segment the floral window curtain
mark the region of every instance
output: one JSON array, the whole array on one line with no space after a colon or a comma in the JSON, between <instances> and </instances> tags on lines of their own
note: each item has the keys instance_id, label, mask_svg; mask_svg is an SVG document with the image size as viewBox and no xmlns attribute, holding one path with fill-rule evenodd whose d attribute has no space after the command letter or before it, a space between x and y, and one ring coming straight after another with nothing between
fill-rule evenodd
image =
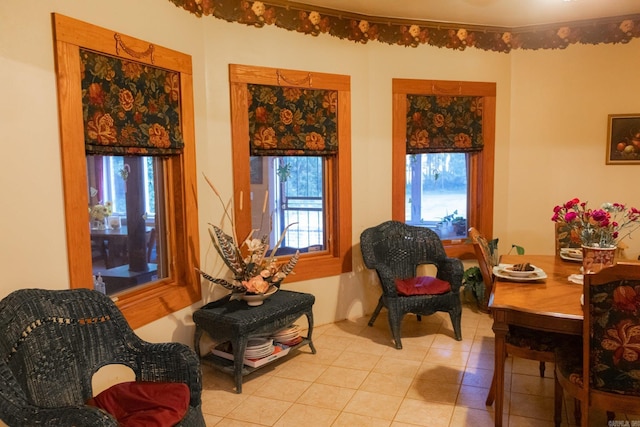
<instances>
[{"instance_id":1,"label":"floral window curtain","mask_svg":"<svg viewBox=\"0 0 640 427\"><path fill-rule=\"evenodd\" d=\"M178 73L81 49L82 94L85 143L86 154L109 155L137 155L152 156L180 154L184 145L181 131L180 114L180 82Z\"/></svg>"},{"instance_id":2,"label":"floral window curtain","mask_svg":"<svg viewBox=\"0 0 640 427\"><path fill-rule=\"evenodd\" d=\"M248 84L249 100L249 131L251 156L303 155L314 156L323 156L336 154L338 150L337 121L337 107L338 95L336 90L318 90L264 85Z\"/></svg>"},{"instance_id":3,"label":"floral window curtain","mask_svg":"<svg viewBox=\"0 0 640 427\"><path fill-rule=\"evenodd\" d=\"M482 122L483 110L483 98L470 96L407 95L407 141L406 150L407 154L417 154L433 152L468 152L481 151L483 147Z\"/></svg>"}]
</instances>

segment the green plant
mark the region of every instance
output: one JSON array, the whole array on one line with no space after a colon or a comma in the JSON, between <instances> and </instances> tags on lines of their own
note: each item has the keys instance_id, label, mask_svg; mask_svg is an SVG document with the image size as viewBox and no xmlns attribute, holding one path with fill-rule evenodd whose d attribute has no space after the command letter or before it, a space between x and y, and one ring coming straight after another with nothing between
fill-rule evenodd
<instances>
[{"instance_id":1,"label":"green plant","mask_svg":"<svg viewBox=\"0 0 640 427\"><path fill-rule=\"evenodd\" d=\"M462 283L464 285L465 293L473 296L481 309L486 310L486 304L485 300L486 286L483 279L480 268L477 266L473 266L464 271ZM498 243L499 239L495 238L487 242L491 263L490 268L498 264ZM523 255L526 249L513 243L509 252L515 249L518 255Z\"/></svg>"},{"instance_id":2,"label":"green plant","mask_svg":"<svg viewBox=\"0 0 640 427\"><path fill-rule=\"evenodd\" d=\"M473 266L464 271L463 276L462 284L464 285L465 293L470 294L474 297L479 304L483 304L485 291L486 287L484 283L480 269L476 266Z\"/></svg>"}]
</instances>

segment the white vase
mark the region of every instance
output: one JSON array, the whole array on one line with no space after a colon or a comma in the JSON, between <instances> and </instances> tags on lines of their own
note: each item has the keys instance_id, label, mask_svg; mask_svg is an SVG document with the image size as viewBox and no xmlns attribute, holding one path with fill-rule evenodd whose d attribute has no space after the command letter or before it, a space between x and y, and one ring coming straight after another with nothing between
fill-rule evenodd
<instances>
[{"instance_id":1,"label":"white vase","mask_svg":"<svg viewBox=\"0 0 640 427\"><path fill-rule=\"evenodd\" d=\"M272 285L264 294L243 294L241 298L246 301L248 306L258 306L263 304L264 300L268 298L275 293L278 289L277 287Z\"/></svg>"}]
</instances>

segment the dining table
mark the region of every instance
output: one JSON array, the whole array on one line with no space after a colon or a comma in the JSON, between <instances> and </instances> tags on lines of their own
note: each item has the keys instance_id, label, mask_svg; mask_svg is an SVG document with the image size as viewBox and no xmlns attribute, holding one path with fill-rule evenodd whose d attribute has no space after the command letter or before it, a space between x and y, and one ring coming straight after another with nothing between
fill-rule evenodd
<instances>
[{"instance_id":1,"label":"dining table","mask_svg":"<svg viewBox=\"0 0 640 427\"><path fill-rule=\"evenodd\" d=\"M495 427L502 427L504 396L504 373L506 353L506 336L511 325L520 326L544 332L554 332L582 336L583 312L581 302L584 287L579 283L581 262L577 260L566 260L556 255L526 255L503 255L500 259L500 264L495 270L495 280L488 305L493 317L493 329L495 336L494 394L495 410ZM528 263L543 271L536 276L524 277L513 277L506 273L500 274L506 266Z\"/></svg>"}]
</instances>

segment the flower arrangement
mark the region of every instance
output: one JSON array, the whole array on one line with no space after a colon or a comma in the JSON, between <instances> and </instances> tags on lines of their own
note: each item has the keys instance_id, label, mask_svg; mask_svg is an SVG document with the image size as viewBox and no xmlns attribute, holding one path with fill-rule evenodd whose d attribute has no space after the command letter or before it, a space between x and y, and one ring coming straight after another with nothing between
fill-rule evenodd
<instances>
[{"instance_id":1,"label":"flower arrangement","mask_svg":"<svg viewBox=\"0 0 640 427\"><path fill-rule=\"evenodd\" d=\"M587 202L581 202L578 198L574 198L561 205L555 206L552 221L567 225L578 233L584 246L606 248L616 247L618 243L640 227L640 210L633 207L627 209L624 204L616 203L603 203L599 209L587 208Z\"/></svg>"},{"instance_id":2,"label":"flower arrangement","mask_svg":"<svg viewBox=\"0 0 640 427\"><path fill-rule=\"evenodd\" d=\"M244 241L248 254L244 256L235 238L227 234L220 228L210 223L209 233L214 247L230 271L233 277L232 281L220 278L215 278L198 269L195 270L209 281L224 287L232 292L231 299L239 299L245 293L265 294L273 285L278 286L293 270L299 259L299 250L286 263L278 264L275 254L291 224L283 231L278 242L268 256L269 244L269 236L265 235L260 238L253 238L254 229ZM210 181L205 177L206 181L221 201L220 195ZM225 206L225 215L234 223Z\"/></svg>"},{"instance_id":3,"label":"flower arrangement","mask_svg":"<svg viewBox=\"0 0 640 427\"><path fill-rule=\"evenodd\" d=\"M98 221L102 221L106 218L112 214L112 202L109 201L103 204L99 203L89 208L89 214L92 219Z\"/></svg>"}]
</instances>

